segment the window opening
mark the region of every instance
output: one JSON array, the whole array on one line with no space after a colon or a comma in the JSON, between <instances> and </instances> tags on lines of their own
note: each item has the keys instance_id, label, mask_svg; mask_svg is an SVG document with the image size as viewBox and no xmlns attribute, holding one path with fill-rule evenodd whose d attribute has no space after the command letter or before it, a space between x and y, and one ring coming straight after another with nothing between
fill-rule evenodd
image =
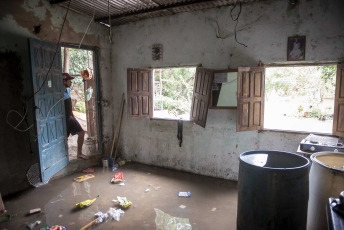
<instances>
[{"instance_id":1,"label":"window opening","mask_svg":"<svg viewBox=\"0 0 344 230\"><path fill-rule=\"evenodd\" d=\"M188 68L173 68L153 69L153 77L154 81L153 90L154 88L153 103L154 107L153 114L153 118L177 119L190 120L190 116L193 92L195 77L196 67Z\"/></svg>"},{"instance_id":2,"label":"window opening","mask_svg":"<svg viewBox=\"0 0 344 230\"><path fill-rule=\"evenodd\" d=\"M301 67L267 67L265 73L265 98L264 121L264 129L273 129L295 131L301 131L317 133L331 134L333 126L334 105L336 81L336 66L303 66Z\"/></svg>"}]
</instances>

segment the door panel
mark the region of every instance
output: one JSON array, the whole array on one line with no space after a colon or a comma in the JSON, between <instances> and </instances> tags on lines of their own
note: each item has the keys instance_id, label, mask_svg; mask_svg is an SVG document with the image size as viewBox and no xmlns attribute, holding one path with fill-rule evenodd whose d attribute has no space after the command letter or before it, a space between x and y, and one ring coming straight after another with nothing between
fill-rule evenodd
<instances>
[{"instance_id":1,"label":"door panel","mask_svg":"<svg viewBox=\"0 0 344 230\"><path fill-rule=\"evenodd\" d=\"M127 78L128 108L128 119L145 118L151 118L153 115L153 88L152 69L127 69Z\"/></svg>"},{"instance_id":2,"label":"door panel","mask_svg":"<svg viewBox=\"0 0 344 230\"><path fill-rule=\"evenodd\" d=\"M335 99L335 100L333 124L333 134L342 137L344 137L344 65L342 64L337 65L336 88Z\"/></svg>"},{"instance_id":3,"label":"door panel","mask_svg":"<svg viewBox=\"0 0 344 230\"><path fill-rule=\"evenodd\" d=\"M40 165L42 181L46 181L60 170L65 167L68 163L67 141L65 115L63 95L61 60L61 54L59 48L54 60L56 45L44 42L34 39L30 39L29 42L33 84L33 89L35 93L34 97L34 101L37 108L35 112L36 119L38 148L39 150ZM51 64L54 59L53 65ZM48 72L51 65L49 73Z\"/></svg>"},{"instance_id":4,"label":"door panel","mask_svg":"<svg viewBox=\"0 0 344 230\"><path fill-rule=\"evenodd\" d=\"M206 69L198 67L196 70L194 87L193 96L193 101L191 109L190 120L194 122L204 128L205 128L207 116L209 99L210 95L211 85L214 71L209 69Z\"/></svg>"},{"instance_id":5,"label":"door panel","mask_svg":"<svg viewBox=\"0 0 344 230\"><path fill-rule=\"evenodd\" d=\"M237 131L259 130L263 128L264 114L264 92L265 72L264 68L254 67L238 67L238 86L237 90L238 94L237 103Z\"/></svg>"}]
</instances>

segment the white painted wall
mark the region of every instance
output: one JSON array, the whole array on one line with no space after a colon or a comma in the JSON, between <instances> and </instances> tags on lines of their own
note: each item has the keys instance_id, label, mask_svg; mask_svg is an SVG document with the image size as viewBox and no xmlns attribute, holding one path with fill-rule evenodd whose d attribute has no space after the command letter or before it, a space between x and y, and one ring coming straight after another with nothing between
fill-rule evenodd
<instances>
[{"instance_id":1,"label":"white painted wall","mask_svg":"<svg viewBox=\"0 0 344 230\"><path fill-rule=\"evenodd\" d=\"M288 5L288 1L282 0L249 3L243 6L237 29L237 38L239 42L244 43L247 47L242 46L235 41L234 34L235 23L230 16L231 6L201 11L179 14L172 16L156 18L124 25L113 29L112 64L112 93L114 104L114 112L116 119L122 93L127 93L127 68L137 68L178 66L200 64L207 68L219 69L234 68L241 66L256 66L260 60L264 63L286 62L287 39L289 36L300 35L306 36L306 61L318 61L343 60L344 56L344 16L342 12L344 8L344 2L340 0L299 0L300 4L293 8ZM259 132L255 131L241 132L236 132L236 110L209 110L207 122L205 129L188 122L184 122L183 143L179 148L177 137L177 122L145 119L135 120L127 120L127 110L125 109L121 135L121 151L125 158L148 164L172 168L215 177L238 180L239 156L242 152L260 149L296 152L299 142L308 134L295 134L280 132ZM152 44L161 43L163 47L163 61L153 62L151 52ZM223 39L217 38L216 33L228 38ZM104 120L108 119L110 115L104 114ZM216 19L220 28L217 28Z\"/></svg>"}]
</instances>

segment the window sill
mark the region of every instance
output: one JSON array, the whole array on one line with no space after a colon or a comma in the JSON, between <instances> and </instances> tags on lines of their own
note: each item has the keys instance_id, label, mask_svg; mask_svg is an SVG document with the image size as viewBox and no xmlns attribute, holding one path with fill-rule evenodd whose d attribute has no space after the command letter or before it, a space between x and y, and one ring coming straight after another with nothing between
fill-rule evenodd
<instances>
[{"instance_id":1,"label":"window sill","mask_svg":"<svg viewBox=\"0 0 344 230\"><path fill-rule=\"evenodd\" d=\"M261 129L263 130L258 130L258 133L269 132L278 132L282 133L299 134L304 134L308 135L309 134L313 134L325 136L333 136L333 134L329 133L312 132L306 131L301 131L287 130L271 129Z\"/></svg>"},{"instance_id":2,"label":"window sill","mask_svg":"<svg viewBox=\"0 0 344 230\"><path fill-rule=\"evenodd\" d=\"M178 121L182 120L184 122L190 122L190 120L179 119L169 118L163 118L153 117L149 119L152 120L157 120L172 121Z\"/></svg>"}]
</instances>

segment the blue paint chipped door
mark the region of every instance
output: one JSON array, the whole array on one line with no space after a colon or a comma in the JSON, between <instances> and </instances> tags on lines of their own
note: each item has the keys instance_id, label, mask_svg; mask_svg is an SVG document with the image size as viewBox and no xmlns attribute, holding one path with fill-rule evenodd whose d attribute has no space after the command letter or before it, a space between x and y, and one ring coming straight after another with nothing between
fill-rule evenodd
<instances>
[{"instance_id":1,"label":"blue paint chipped door","mask_svg":"<svg viewBox=\"0 0 344 230\"><path fill-rule=\"evenodd\" d=\"M63 94L63 88L61 62L61 52L59 47L56 54L56 45L34 39L29 39L30 55L31 62L34 97L38 147L39 150L40 166L42 181L46 181L68 164L68 153L64 103Z\"/></svg>"}]
</instances>

